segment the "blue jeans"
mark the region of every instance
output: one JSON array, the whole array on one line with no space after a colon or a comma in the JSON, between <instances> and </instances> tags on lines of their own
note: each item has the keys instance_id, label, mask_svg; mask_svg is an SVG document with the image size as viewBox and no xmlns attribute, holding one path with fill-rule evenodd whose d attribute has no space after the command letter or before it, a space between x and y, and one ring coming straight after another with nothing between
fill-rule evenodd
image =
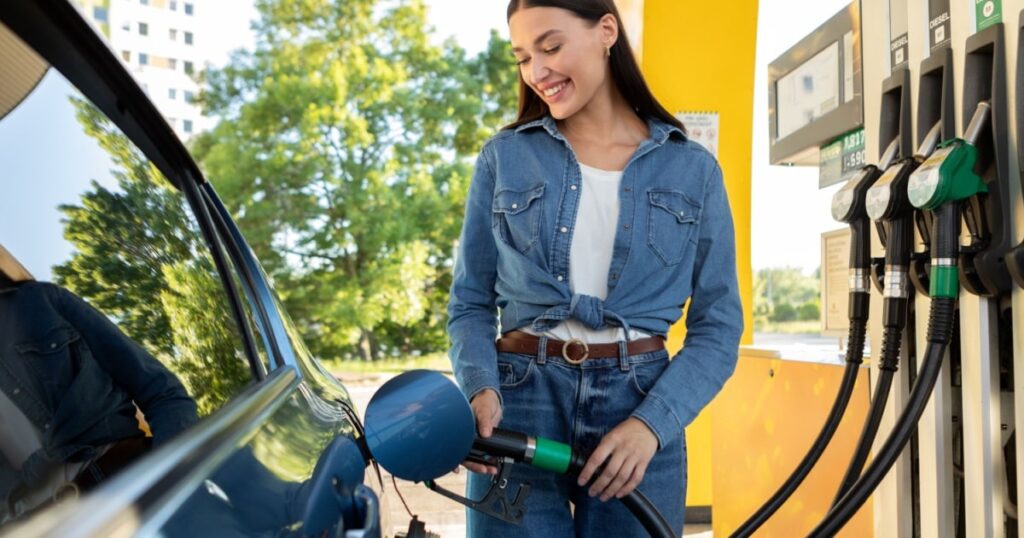
<instances>
[{"instance_id":1,"label":"blue jeans","mask_svg":"<svg viewBox=\"0 0 1024 538\"><path fill-rule=\"evenodd\" d=\"M559 357L498 353L498 368L504 409L500 427L573 445L589 454L608 431L630 416L668 365L667 350L618 358L589 359L580 365L572 365ZM589 497L587 489L576 485L576 479L516 463L510 478L510 497L514 497L516 484L530 483L531 491L525 503L526 513L522 525L516 526L472 510L467 510L467 535L474 538L509 537L540 537L544 538L616 536L642 537L648 534L621 502L614 498L603 504L598 497ZM682 536L687 475L685 437L680 435L655 454L639 487L665 517L678 535ZM491 476L470 472L467 488L469 499L480 500L490 486Z\"/></svg>"}]
</instances>

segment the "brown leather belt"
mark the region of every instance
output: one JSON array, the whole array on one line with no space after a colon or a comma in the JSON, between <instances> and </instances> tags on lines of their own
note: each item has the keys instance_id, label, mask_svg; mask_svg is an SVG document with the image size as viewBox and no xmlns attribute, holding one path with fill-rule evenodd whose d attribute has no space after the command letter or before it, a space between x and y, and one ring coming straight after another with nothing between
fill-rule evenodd
<instances>
[{"instance_id":1,"label":"brown leather belt","mask_svg":"<svg viewBox=\"0 0 1024 538\"><path fill-rule=\"evenodd\" d=\"M548 339L546 356L561 356L568 362L572 364L579 364L589 358L611 358L619 356L619 343L588 344L578 339L573 339L566 341ZM521 331L515 330L504 334L495 344L498 351L538 356L540 337ZM631 341L626 344L627 355L633 355L658 351L665 348L664 339L656 336Z\"/></svg>"}]
</instances>

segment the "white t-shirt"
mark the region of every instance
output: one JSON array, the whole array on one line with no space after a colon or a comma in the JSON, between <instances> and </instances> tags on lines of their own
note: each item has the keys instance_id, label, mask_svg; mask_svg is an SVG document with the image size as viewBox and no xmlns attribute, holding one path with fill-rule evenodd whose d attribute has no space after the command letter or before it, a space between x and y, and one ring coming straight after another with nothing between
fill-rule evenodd
<instances>
[{"instance_id":1,"label":"white t-shirt","mask_svg":"<svg viewBox=\"0 0 1024 538\"><path fill-rule=\"evenodd\" d=\"M607 285L620 209L619 193L622 171L608 171L595 168L579 163L582 175L581 195L570 247L569 283L573 293L590 295L603 300L607 297L608 289ZM575 319L569 319L543 333L549 337L564 341L576 338L588 343L601 343L616 342L625 339L624 330L618 326L594 331ZM648 337L648 333L636 330L630 330L630 340ZM520 329L531 334L540 334L527 327Z\"/></svg>"}]
</instances>

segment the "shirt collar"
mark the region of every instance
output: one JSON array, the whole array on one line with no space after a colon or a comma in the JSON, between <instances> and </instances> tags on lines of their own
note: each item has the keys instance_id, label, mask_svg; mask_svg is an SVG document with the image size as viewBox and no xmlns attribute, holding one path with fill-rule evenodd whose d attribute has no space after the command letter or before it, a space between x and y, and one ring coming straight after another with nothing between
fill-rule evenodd
<instances>
[{"instance_id":1,"label":"shirt collar","mask_svg":"<svg viewBox=\"0 0 1024 538\"><path fill-rule=\"evenodd\" d=\"M659 145L664 144L671 135L675 132L681 139L686 140L686 134L680 129L674 125L669 124L652 117L646 120L650 134L650 140ZM514 132L518 133L531 128L542 127L553 137L565 141L564 137L558 129L555 121L548 113L540 118L523 124L516 128Z\"/></svg>"}]
</instances>

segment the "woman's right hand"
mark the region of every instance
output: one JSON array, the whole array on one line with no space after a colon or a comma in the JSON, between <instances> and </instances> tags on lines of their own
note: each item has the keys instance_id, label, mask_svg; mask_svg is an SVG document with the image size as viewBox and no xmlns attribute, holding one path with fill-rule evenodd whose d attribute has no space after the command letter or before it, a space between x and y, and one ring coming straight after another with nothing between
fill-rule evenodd
<instances>
[{"instance_id":1,"label":"woman's right hand","mask_svg":"<svg viewBox=\"0 0 1024 538\"><path fill-rule=\"evenodd\" d=\"M489 437L500 422L502 417L502 410L497 392L492 389L485 389L473 397L470 403L476 422L477 431L480 436L485 438ZM497 474L497 467L466 461L462 465L471 471L483 474Z\"/></svg>"}]
</instances>

